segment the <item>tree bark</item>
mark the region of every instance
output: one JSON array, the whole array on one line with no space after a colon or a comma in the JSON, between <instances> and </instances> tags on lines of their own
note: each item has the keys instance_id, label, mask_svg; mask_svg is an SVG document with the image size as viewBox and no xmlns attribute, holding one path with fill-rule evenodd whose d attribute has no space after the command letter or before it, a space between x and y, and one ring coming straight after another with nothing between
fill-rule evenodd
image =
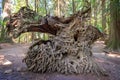
<instances>
[{"instance_id":1,"label":"tree bark","mask_svg":"<svg viewBox=\"0 0 120 80\"><path fill-rule=\"evenodd\" d=\"M10 1L12 0L3 0L2 5L3 9L3 13L2 18L3 16L3 22L5 22L10 18L11 12L11 5ZM6 27L3 25L1 30L0 39L2 41L9 42L13 42L11 37L8 37L8 35L6 31Z\"/></svg>"},{"instance_id":2,"label":"tree bark","mask_svg":"<svg viewBox=\"0 0 120 80\"><path fill-rule=\"evenodd\" d=\"M26 6L29 7L28 2L28 0L26 0Z\"/></svg>"},{"instance_id":3,"label":"tree bark","mask_svg":"<svg viewBox=\"0 0 120 80\"><path fill-rule=\"evenodd\" d=\"M95 22L94 20L94 26L97 26L97 7L95 3L94 8L94 18ZM97 1L96 2L97 4Z\"/></svg>"},{"instance_id":4,"label":"tree bark","mask_svg":"<svg viewBox=\"0 0 120 80\"><path fill-rule=\"evenodd\" d=\"M76 1L72 0L72 5L73 15L76 10L75 9L75 2Z\"/></svg>"},{"instance_id":5,"label":"tree bark","mask_svg":"<svg viewBox=\"0 0 120 80\"><path fill-rule=\"evenodd\" d=\"M10 16L11 12L11 7L10 0L3 0L3 18L8 17Z\"/></svg>"},{"instance_id":6,"label":"tree bark","mask_svg":"<svg viewBox=\"0 0 120 80\"><path fill-rule=\"evenodd\" d=\"M110 35L109 40L107 45L107 49L111 51L115 51L120 52L120 12L119 14L120 8L119 9L120 5L120 4L119 0L111 0L110 3L110 10L111 20L110 31Z\"/></svg>"},{"instance_id":7,"label":"tree bark","mask_svg":"<svg viewBox=\"0 0 120 80\"><path fill-rule=\"evenodd\" d=\"M105 33L106 24L106 20L105 9L106 9L105 4L106 0L102 0L102 6L101 4L102 8L102 28Z\"/></svg>"}]
</instances>

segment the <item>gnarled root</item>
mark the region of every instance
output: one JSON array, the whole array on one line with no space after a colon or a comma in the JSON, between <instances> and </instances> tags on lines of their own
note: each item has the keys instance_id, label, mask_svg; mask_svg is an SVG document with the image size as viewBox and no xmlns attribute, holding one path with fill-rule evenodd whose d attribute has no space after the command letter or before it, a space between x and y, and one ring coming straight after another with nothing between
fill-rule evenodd
<instances>
[{"instance_id":1,"label":"gnarled root","mask_svg":"<svg viewBox=\"0 0 120 80\"><path fill-rule=\"evenodd\" d=\"M27 66L30 71L43 73L46 72L57 72L65 74L80 74L78 73L85 74L90 73L95 74L99 76L102 75L106 75L105 70L99 67L98 64L97 64L92 56L87 54L87 56L84 51L80 51L79 53L75 55L74 53L74 55L69 53L63 49L61 49L57 51L53 49L51 48L53 47L50 47L51 42L47 42L46 44L43 43L39 45L37 45L31 48L28 52L24 60L24 62L25 62Z\"/></svg>"}]
</instances>

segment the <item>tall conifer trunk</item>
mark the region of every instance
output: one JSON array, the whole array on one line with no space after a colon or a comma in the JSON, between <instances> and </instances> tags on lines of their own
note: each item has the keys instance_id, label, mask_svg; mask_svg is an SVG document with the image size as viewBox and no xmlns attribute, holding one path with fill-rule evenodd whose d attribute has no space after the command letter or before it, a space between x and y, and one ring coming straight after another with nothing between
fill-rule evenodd
<instances>
[{"instance_id":1,"label":"tall conifer trunk","mask_svg":"<svg viewBox=\"0 0 120 80\"><path fill-rule=\"evenodd\" d=\"M102 6L101 4L102 8L102 28L105 33L106 24L106 20L105 11L106 8L105 3L107 1L103 0L102 1Z\"/></svg>"},{"instance_id":2,"label":"tall conifer trunk","mask_svg":"<svg viewBox=\"0 0 120 80\"><path fill-rule=\"evenodd\" d=\"M110 9L111 21L110 30L110 34L109 41L107 47L109 50L116 51L120 52L120 4L119 0L111 0L110 5Z\"/></svg>"}]
</instances>

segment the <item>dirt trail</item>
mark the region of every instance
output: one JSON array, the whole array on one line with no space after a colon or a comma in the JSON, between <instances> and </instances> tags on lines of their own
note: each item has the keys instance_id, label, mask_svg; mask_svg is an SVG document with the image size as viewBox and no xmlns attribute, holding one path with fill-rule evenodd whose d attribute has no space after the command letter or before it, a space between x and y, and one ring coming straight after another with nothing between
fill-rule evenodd
<instances>
[{"instance_id":1,"label":"dirt trail","mask_svg":"<svg viewBox=\"0 0 120 80\"><path fill-rule=\"evenodd\" d=\"M26 69L26 65L23 63L22 62L23 57L24 59L25 53L26 52L27 52L29 45L30 44L6 44L8 43L0 44L0 47L1 45L2 49L0 49L0 56L3 55L6 57L2 57L12 62L12 64L10 65L0 65L0 80L120 80L120 57L118 56L109 56L102 52L104 46L102 42L96 42L93 46L93 52L95 57L99 64L101 64L107 71L109 75L110 76L102 77L98 77L94 75L91 74L87 75L64 75L57 73L48 73L42 74L38 73L34 73L27 71L18 71L18 68L22 68L23 70ZM13 71L7 74L5 74L6 69L7 70L11 70ZM1 57L0 59L2 59Z\"/></svg>"}]
</instances>

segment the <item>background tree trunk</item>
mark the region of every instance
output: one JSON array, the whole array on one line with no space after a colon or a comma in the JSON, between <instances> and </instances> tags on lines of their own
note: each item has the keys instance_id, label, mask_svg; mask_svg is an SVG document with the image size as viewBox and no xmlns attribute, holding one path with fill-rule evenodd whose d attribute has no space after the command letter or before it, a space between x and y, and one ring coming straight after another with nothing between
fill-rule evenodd
<instances>
[{"instance_id":1,"label":"background tree trunk","mask_svg":"<svg viewBox=\"0 0 120 80\"><path fill-rule=\"evenodd\" d=\"M94 26L97 26L97 1L95 1L94 8Z\"/></svg>"},{"instance_id":2,"label":"background tree trunk","mask_svg":"<svg viewBox=\"0 0 120 80\"><path fill-rule=\"evenodd\" d=\"M29 5L28 4L28 0L26 0L26 4L27 8Z\"/></svg>"},{"instance_id":3,"label":"background tree trunk","mask_svg":"<svg viewBox=\"0 0 120 80\"><path fill-rule=\"evenodd\" d=\"M10 0L3 0L3 5L2 3L3 7L3 18L8 17L10 16L11 12L11 5Z\"/></svg>"},{"instance_id":4,"label":"background tree trunk","mask_svg":"<svg viewBox=\"0 0 120 80\"><path fill-rule=\"evenodd\" d=\"M108 41L107 48L110 50L115 51L119 51L120 53L120 11L119 13L120 9L120 4L119 0L111 0L110 3L110 11L111 19L110 32L109 43Z\"/></svg>"},{"instance_id":5,"label":"background tree trunk","mask_svg":"<svg viewBox=\"0 0 120 80\"><path fill-rule=\"evenodd\" d=\"M12 38L8 37L6 30L5 24L8 19L10 18L11 10L11 5L10 1L12 0L3 0L2 5L3 9L3 13L2 18L3 16L3 21L1 30L0 39L2 41L8 42L12 42Z\"/></svg>"},{"instance_id":6,"label":"background tree trunk","mask_svg":"<svg viewBox=\"0 0 120 80\"><path fill-rule=\"evenodd\" d=\"M60 11L60 0L57 0L57 15L60 17L61 16Z\"/></svg>"},{"instance_id":7,"label":"background tree trunk","mask_svg":"<svg viewBox=\"0 0 120 80\"><path fill-rule=\"evenodd\" d=\"M101 4L102 8L102 29L105 33L106 23L106 18L105 11L106 7L105 4L106 0L102 0L102 6Z\"/></svg>"},{"instance_id":8,"label":"background tree trunk","mask_svg":"<svg viewBox=\"0 0 120 80\"><path fill-rule=\"evenodd\" d=\"M76 10L75 9L75 2L76 1L72 0L72 5L73 15Z\"/></svg>"}]
</instances>

